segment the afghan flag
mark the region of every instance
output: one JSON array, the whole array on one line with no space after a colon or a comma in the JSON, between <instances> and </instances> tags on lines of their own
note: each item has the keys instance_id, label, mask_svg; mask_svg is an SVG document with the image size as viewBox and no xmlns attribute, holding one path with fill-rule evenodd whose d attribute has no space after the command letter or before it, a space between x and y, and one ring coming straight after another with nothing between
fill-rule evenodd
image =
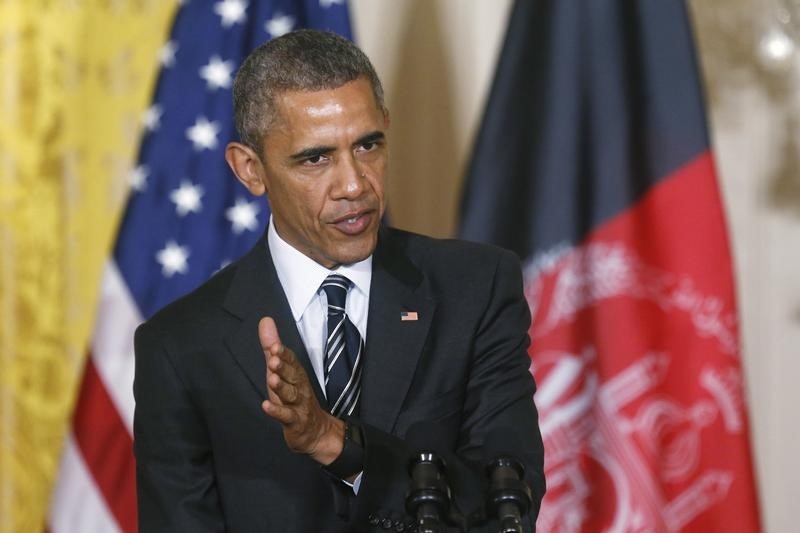
<instances>
[{"instance_id":1,"label":"afghan flag","mask_svg":"<svg viewBox=\"0 0 800 533\"><path fill-rule=\"evenodd\" d=\"M538 520L538 532L615 531L759 531L759 514L751 461L730 250L706 127L703 100L687 11L682 1L554 0L517 0L465 186L460 234L463 238L493 243L515 250L523 260L526 293L533 317L530 353L538 390L535 396L545 448L547 491Z\"/></svg>"}]
</instances>

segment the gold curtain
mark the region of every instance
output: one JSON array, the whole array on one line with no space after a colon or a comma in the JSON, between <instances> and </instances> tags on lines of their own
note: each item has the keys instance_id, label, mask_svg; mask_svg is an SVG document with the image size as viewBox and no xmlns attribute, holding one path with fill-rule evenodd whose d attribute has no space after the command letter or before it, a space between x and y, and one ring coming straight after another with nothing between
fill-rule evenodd
<instances>
[{"instance_id":1,"label":"gold curtain","mask_svg":"<svg viewBox=\"0 0 800 533\"><path fill-rule=\"evenodd\" d=\"M108 255L127 188L127 176L135 158L142 114L151 96L158 67L157 52L166 39L177 1L151 0L0 0L0 533L42 531L61 446L69 421L92 327L101 268Z\"/></svg>"}]
</instances>

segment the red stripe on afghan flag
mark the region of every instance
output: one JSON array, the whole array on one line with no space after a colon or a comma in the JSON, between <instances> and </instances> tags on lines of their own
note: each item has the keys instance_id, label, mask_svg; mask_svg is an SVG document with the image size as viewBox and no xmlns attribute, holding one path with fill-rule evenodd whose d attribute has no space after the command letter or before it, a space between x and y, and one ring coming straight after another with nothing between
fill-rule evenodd
<instances>
[{"instance_id":1,"label":"red stripe on afghan flag","mask_svg":"<svg viewBox=\"0 0 800 533\"><path fill-rule=\"evenodd\" d=\"M638 522L646 531L758 531L759 525L738 350L736 314L730 258L711 157L707 152L654 186L640 202L591 232L584 242L526 280L526 290L535 314L531 330L533 370L540 387L536 397L546 451L546 477L548 485L538 524L541 531L564 531L564 517L579 511L584 525L579 531L626 530Z\"/></svg>"}]
</instances>

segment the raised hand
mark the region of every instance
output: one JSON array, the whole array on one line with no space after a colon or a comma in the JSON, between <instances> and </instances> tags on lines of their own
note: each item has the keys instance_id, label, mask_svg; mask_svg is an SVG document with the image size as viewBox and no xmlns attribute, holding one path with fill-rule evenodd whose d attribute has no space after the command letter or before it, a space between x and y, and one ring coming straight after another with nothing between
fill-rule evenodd
<instances>
[{"instance_id":1,"label":"raised hand","mask_svg":"<svg viewBox=\"0 0 800 533\"><path fill-rule=\"evenodd\" d=\"M324 465L330 464L341 453L344 439L344 423L331 415L319 405L308 377L293 352L282 344L273 318L265 317L259 321L259 337L266 361L267 369L266 378L268 397L262 404L262 411L282 424L285 442L292 451L308 455L318 462Z\"/></svg>"}]
</instances>

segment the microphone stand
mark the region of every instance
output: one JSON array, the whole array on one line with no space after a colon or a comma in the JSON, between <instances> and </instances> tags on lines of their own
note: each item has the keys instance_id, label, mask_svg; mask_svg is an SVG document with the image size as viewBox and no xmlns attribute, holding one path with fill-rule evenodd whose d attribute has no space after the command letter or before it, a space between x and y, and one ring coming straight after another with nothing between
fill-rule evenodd
<instances>
[{"instance_id":1,"label":"microphone stand","mask_svg":"<svg viewBox=\"0 0 800 533\"><path fill-rule=\"evenodd\" d=\"M411 481L406 497L406 509L410 515L416 517L418 533L440 533L443 529L443 522L442 517L446 517L451 498L451 492L445 477L445 465L444 460L433 452L421 451L410 461L409 470Z\"/></svg>"}]
</instances>

